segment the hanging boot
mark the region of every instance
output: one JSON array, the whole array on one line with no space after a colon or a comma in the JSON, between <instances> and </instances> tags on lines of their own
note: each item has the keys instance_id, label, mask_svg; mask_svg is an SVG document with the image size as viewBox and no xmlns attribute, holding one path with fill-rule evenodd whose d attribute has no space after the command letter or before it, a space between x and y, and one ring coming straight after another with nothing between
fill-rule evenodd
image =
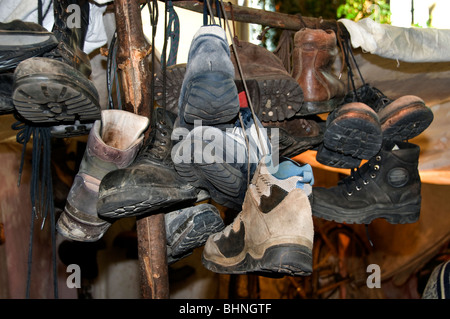
<instances>
[{"instance_id":1,"label":"hanging boot","mask_svg":"<svg viewBox=\"0 0 450 319\"><path fill-rule=\"evenodd\" d=\"M207 25L201 27L194 36L189 50L187 66L180 93L178 113L180 121L180 126L193 128L194 121L201 120L203 125L223 125L227 127L232 127L237 117L239 110L239 102L237 90L234 80L234 70L230 58L230 53L224 30L220 26L214 25Z\"/></svg>"},{"instance_id":2,"label":"hanging boot","mask_svg":"<svg viewBox=\"0 0 450 319\"><path fill-rule=\"evenodd\" d=\"M317 161L327 166L343 168L351 168L358 167L362 159L369 159L379 152L382 142L382 132L378 117L375 111L371 108L363 103L357 102L353 102L340 106L328 115L323 140L323 144L319 148L316 157Z\"/></svg>"},{"instance_id":3,"label":"hanging boot","mask_svg":"<svg viewBox=\"0 0 450 319\"><path fill-rule=\"evenodd\" d=\"M245 92L243 80L245 80L255 112L259 119L264 122L273 121L282 121L292 117L301 109L303 102L303 91L297 82L286 70L281 60L273 53L261 46L243 41L238 41L234 46L237 52L233 52L231 56L235 71L235 81L239 92ZM241 66L243 75L239 73L239 65Z\"/></svg>"},{"instance_id":4,"label":"hanging boot","mask_svg":"<svg viewBox=\"0 0 450 319\"><path fill-rule=\"evenodd\" d=\"M303 90L304 102L302 107L297 115L306 115L332 112L337 106L341 104L345 95L345 85L332 72L332 66L338 54L338 49L336 43L336 35L332 30L310 29L304 28L297 32L294 37L293 64L293 71L292 76L299 84Z\"/></svg>"},{"instance_id":5,"label":"hanging boot","mask_svg":"<svg viewBox=\"0 0 450 319\"><path fill-rule=\"evenodd\" d=\"M202 258L203 265L208 269L214 272L230 274L258 273L260 275L309 275L312 271L312 252L314 232L310 203L308 197L312 192L313 176L310 165L301 166L297 163L289 160L283 161L275 168L271 162L273 160L269 154L262 159L248 188L242 210L231 224L227 226L224 230L209 237L205 245Z\"/></svg>"},{"instance_id":6,"label":"hanging boot","mask_svg":"<svg viewBox=\"0 0 450 319\"><path fill-rule=\"evenodd\" d=\"M147 129L149 122L148 118L130 112L119 110L105 110L101 112L102 120L96 121L89 135L86 149L78 172L69 193L64 211L57 222L57 229L61 235L67 238L79 241L95 241L101 238L112 224L108 221L97 216L97 204L100 181L109 172L117 169L126 167L132 163L143 142L143 132Z\"/></svg>"},{"instance_id":7,"label":"hanging boot","mask_svg":"<svg viewBox=\"0 0 450 319\"><path fill-rule=\"evenodd\" d=\"M432 111L421 98L413 95L405 95L393 100L384 95L380 90L367 84L365 84L356 90L348 93L345 99L347 101L359 101L371 107L377 113L380 123L383 135L383 139L388 140L396 140L405 141L414 138L423 132L431 123L434 117Z\"/></svg>"},{"instance_id":8,"label":"hanging boot","mask_svg":"<svg viewBox=\"0 0 450 319\"><path fill-rule=\"evenodd\" d=\"M339 182L337 186L329 188L317 187L313 189L313 195L312 208L314 216L342 223L370 224L375 218L383 218L392 224L416 222L419 217L421 205L421 185L419 173L417 168L420 150L418 146L410 143L393 141L385 141L379 153L359 168L353 170L351 175Z\"/></svg>"},{"instance_id":9,"label":"hanging boot","mask_svg":"<svg viewBox=\"0 0 450 319\"><path fill-rule=\"evenodd\" d=\"M19 20L14 20L8 23L0 23L0 72L12 70L21 62L29 58L39 56L51 50L57 46L58 42L54 34L48 31L37 23L30 22L26 22Z\"/></svg>"},{"instance_id":10,"label":"hanging boot","mask_svg":"<svg viewBox=\"0 0 450 319\"><path fill-rule=\"evenodd\" d=\"M147 140L133 163L129 167L115 170L105 175L101 181L99 190L97 207L99 216L114 219L135 216L168 209L177 205L191 205L198 200L198 192L195 187L185 182L175 171L171 156L172 142L171 135L176 115L161 108L156 108L153 115L154 125Z\"/></svg>"},{"instance_id":11,"label":"hanging boot","mask_svg":"<svg viewBox=\"0 0 450 319\"><path fill-rule=\"evenodd\" d=\"M98 93L94 85L88 78L91 72L91 66L87 55L82 51L89 20L89 2L83 1L53 0L55 19L53 31L59 42L57 47L43 57L30 58L20 63L17 67L14 74L15 80L13 98L16 110L25 120L42 125L73 124L92 122L101 118ZM73 19L72 13L66 9L72 4L80 6L80 25L71 26L69 19Z\"/></svg>"}]
</instances>

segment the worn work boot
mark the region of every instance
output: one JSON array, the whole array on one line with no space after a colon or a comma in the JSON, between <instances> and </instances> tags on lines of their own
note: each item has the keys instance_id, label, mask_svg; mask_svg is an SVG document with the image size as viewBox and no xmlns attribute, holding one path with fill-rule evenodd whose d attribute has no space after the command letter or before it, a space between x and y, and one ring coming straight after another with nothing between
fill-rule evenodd
<instances>
[{"instance_id":1,"label":"worn work boot","mask_svg":"<svg viewBox=\"0 0 450 319\"><path fill-rule=\"evenodd\" d=\"M247 191L242 210L231 224L222 231L209 237L207 241L203 252L202 261L205 267L213 272L232 274L257 273L263 275L309 275L312 271L312 252L314 231L310 203L308 197L312 190L313 178L312 168L307 164L302 166L288 159L281 162L277 167L272 165L272 156L268 155L262 159Z\"/></svg>"},{"instance_id":2,"label":"worn work boot","mask_svg":"<svg viewBox=\"0 0 450 319\"><path fill-rule=\"evenodd\" d=\"M230 53L224 30L220 26L214 25L201 26L194 36L189 50L186 71L183 81L180 93L178 114L180 119L180 125L184 127L192 127L195 120L201 120L203 125L212 125L216 126L221 124L226 126L231 127L236 119L239 111L239 100L236 86L234 82L234 69L230 59Z\"/></svg>"},{"instance_id":3,"label":"worn work boot","mask_svg":"<svg viewBox=\"0 0 450 319\"><path fill-rule=\"evenodd\" d=\"M58 42L54 34L36 23L30 22L26 22L19 20L14 20L8 23L0 23L0 72L8 70L12 70L22 61L32 57L40 56L56 47Z\"/></svg>"},{"instance_id":4,"label":"worn work boot","mask_svg":"<svg viewBox=\"0 0 450 319\"><path fill-rule=\"evenodd\" d=\"M417 168L420 148L416 145L405 142L385 141L379 153L362 166L353 170L351 175L339 182L337 186L329 188L317 187L313 189L313 195L312 208L314 216L342 223L370 224L375 218L383 218L392 224L416 222L419 217L421 205L421 183L419 173Z\"/></svg>"},{"instance_id":5,"label":"worn work boot","mask_svg":"<svg viewBox=\"0 0 450 319\"><path fill-rule=\"evenodd\" d=\"M154 124L147 140L134 161L129 167L112 171L105 175L100 184L97 207L99 216L114 219L141 215L158 211L162 209L166 210L177 205L189 205L196 202L198 191L191 185L182 180L175 170L171 155L172 144L171 135L176 115L161 108L155 108L153 118Z\"/></svg>"},{"instance_id":6,"label":"worn work boot","mask_svg":"<svg viewBox=\"0 0 450 319\"><path fill-rule=\"evenodd\" d=\"M41 57L30 58L20 63L17 67L14 74L15 80L13 98L16 110L25 120L42 125L48 124L52 126L59 124L63 125L91 123L99 119L101 115L98 93L94 85L88 78L91 72L91 67L88 57L82 50L89 20L89 3L85 1L78 2L62 0L53 0L55 20L53 31L59 42L57 47ZM69 21L71 13L65 10L71 4L80 5L80 25L71 26ZM74 135L69 132L68 136Z\"/></svg>"},{"instance_id":7,"label":"worn work boot","mask_svg":"<svg viewBox=\"0 0 450 319\"><path fill-rule=\"evenodd\" d=\"M173 211L164 215L166 228L167 255L167 259L169 265L174 263L192 254L193 250L204 245L209 236L221 231L225 227L219 211L214 205L205 203Z\"/></svg>"},{"instance_id":8,"label":"worn work boot","mask_svg":"<svg viewBox=\"0 0 450 319\"><path fill-rule=\"evenodd\" d=\"M368 105L377 113L380 123L383 135L383 139L390 140L395 140L406 141L419 135L430 125L434 117L432 111L421 98L413 95L408 95L402 96L394 100L388 98L379 89L366 84L356 90L348 93L345 99L347 101L359 101Z\"/></svg>"},{"instance_id":9,"label":"worn work boot","mask_svg":"<svg viewBox=\"0 0 450 319\"><path fill-rule=\"evenodd\" d=\"M147 128L149 124L148 118L130 112L119 110L103 110L101 121L96 121L89 135L86 149L78 172L69 193L64 211L57 222L57 229L61 235L67 238L79 241L95 241L101 238L110 226L110 222L99 217L97 213L97 204L100 181L108 172L126 167L132 163L142 144L144 137L143 133Z\"/></svg>"},{"instance_id":10,"label":"worn work boot","mask_svg":"<svg viewBox=\"0 0 450 319\"><path fill-rule=\"evenodd\" d=\"M304 100L303 106L298 115L305 115L331 112L342 103L346 92L344 83L335 76L332 71L332 66L335 60L338 55L338 51L335 33L331 30L312 29L304 28L295 33L294 39L293 60L293 70L292 77L297 80L300 86L303 90Z\"/></svg>"},{"instance_id":11,"label":"worn work boot","mask_svg":"<svg viewBox=\"0 0 450 319\"><path fill-rule=\"evenodd\" d=\"M233 128L226 129L226 131L210 126L197 126L187 134L183 134L180 129L175 130L176 138L183 137L183 139L173 147L172 156L177 172L184 180L200 189L206 190L214 201L222 205L239 211L241 209L248 183L255 171L260 159L271 151L271 146L266 131L256 117L256 124L248 109L240 109L243 125L237 120Z\"/></svg>"},{"instance_id":12,"label":"worn work boot","mask_svg":"<svg viewBox=\"0 0 450 319\"><path fill-rule=\"evenodd\" d=\"M323 134L324 128L319 122L314 119L310 118L293 117L287 120L274 122L263 122L264 127L266 127L273 146L276 142L271 139L278 138L279 156L291 158L296 156L319 145L323 140ZM278 134L276 137L274 129L278 129Z\"/></svg>"},{"instance_id":13,"label":"worn work boot","mask_svg":"<svg viewBox=\"0 0 450 319\"><path fill-rule=\"evenodd\" d=\"M245 80L255 112L260 120L264 122L273 121L281 121L292 117L301 109L303 102L303 91L295 79L286 70L281 60L273 53L261 46L240 40L235 46L239 63L238 63L234 51L231 57L235 71L235 81L239 92L245 92L243 82ZM243 75L239 73L239 65L241 66Z\"/></svg>"},{"instance_id":14,"label":"worn work boot","mask_svg":"<svg viewBox=\"0 0 450 319\"><path fill-rule=\"evenodd\" d=\"M343 105L336 109L328 115L323 140L323 146L320 147L316 156L317 161L327 166L345 168L353 168L359 166L361 159L369 159L379 152L382 142L382 132L378 117L375 111L371 108L363 103L357 102L351 102Z\"/></svg>"}]
</instances>

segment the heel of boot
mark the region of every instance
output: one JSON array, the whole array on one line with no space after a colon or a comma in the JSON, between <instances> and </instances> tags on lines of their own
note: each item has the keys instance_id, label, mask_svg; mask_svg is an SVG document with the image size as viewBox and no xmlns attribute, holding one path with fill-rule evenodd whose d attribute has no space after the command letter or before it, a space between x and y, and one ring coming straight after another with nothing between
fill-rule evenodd
<instances>
[{"instance_id":1,"label":"heel of boot","mask_svg":"<svg viewBox=\"0 0 450 319\"><path fill-rule=\"evenodd\" d=\"M267 272L284 274L294 276L304 276L312 274L312 250L305 246L299 245L287 244L285 245L279 245L270 247L266 250L262 259L257 262L261 265L260 268L261 272Z\"/></svg>"}]
</instances>

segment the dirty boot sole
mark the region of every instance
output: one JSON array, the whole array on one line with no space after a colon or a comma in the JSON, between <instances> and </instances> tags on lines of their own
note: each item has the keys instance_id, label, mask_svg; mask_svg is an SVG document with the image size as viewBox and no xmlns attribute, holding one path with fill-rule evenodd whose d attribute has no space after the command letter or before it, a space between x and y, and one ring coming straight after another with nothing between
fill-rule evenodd
<instances>
[{"instance_id":1,"label":"dirty boot sole","mask_svg":"<svg viewBox=\"0 0 450 319\"><path fill-rule=\"evenodd\" d=\"M260 120L264 122L275 121L282 121L290 118L296 115L300 111L301 113L303 102L303 91L296 81L290 77L271 77L269 76L265 78L258 78L246 79L245 81L255 112ZM239 92L245 92L243 80L235 80L235 82Z\"/></svg>"},{"instance_id":2,"label":"dirty boot sole","mask_svg":"<svg viewBox=\"0 0 450 319\"><path fill-rule=\"evenodd\" d=\"M322 143L318 148L316 156L316 160L320 163L324 165L332 167L349 169L359 167L361 163L361 159L348 155L343 154L338 152L327 149Z\"/></svg>"},{"instance_id":3,"label":"dirty boot sole","mask_svg":"<svg viewBox=\"0 0 450 319\"><path fill-rule=\"evenodd\" d=\"M242 254L242 257L236 260L229 260L221 263L210 260L203 253L202 262L205 267L213 272L225 274L242 274L253 273L265 276L277 275L302 276L306 276L312 274L312 250L305 246L297 244L280 244L271 246L265 249L261 257L257 257L257 255L254 251L250 250Z\"/></svg>"},{"instance_id":4,"label":"dirty boot sole","mask_svg":"<svg viewBox=\"0 0 450 319\"><path fill-rule=\"evenodd\" d=\"M313 196L312 208L313 216L340 223L359 224L370 224L375 219L383 219L392 224L400 224L413 223L418 221L420 214L420 201L412 201L399 204L377 204L368 206L364 209L351 209L339 207L332 207L315 202Z\"/></svg>"},{"instance_id":5,"label":"dirty boot sole","mask_svg":"<svg viewBox=\"0 0 450 319\"><path fill-rule=\"evenodd\" d=\"M382 133L380 124L369 116L359 114L355 116L349 113L348 113L333 120L327 127L325 132L323 141L326 148L333 151L361 159L368 159L377 154L380 149L382 142Z\"/></svg>"},{"instance_id":6,"label":"dirty boot sole","mask_svg":"<svg viewBox=\"0 0 450 319\"><path fill-rule=\"evenodd\" d=\"M97 209L98 215L104 218L117 219L127 217L134 217L159 211L167 207L171 207L183 202L195 202L197 197L195 187L187 187L183 188L177 187L165 187L148 185L148 187L142 186L125 186L117 185L117 187L113 187L104 192L100 188Z\"/></svg>"},{"instance_id":7,"label":"dirty boot sole","mask_svg":"<svg viewBox=\"0 0 450 319\"><path fill-rule=\"evenodd\" d=\"M77 120L82 121L94 121L100 118L100 109L98 101L98 94L93 84L81 73L65 63L55 60L47 58L34 58L23 61L16 69L15 74L15 82L13 95L13 99L16 110L26 119L34 123L72 123Z\"/></svg>"},{"instance_id":8,"label":"dirty boot sole","mask_svg":"<svg viewBox=\"0 0 450 319\"><path fill-rule=\"evenodd\" d=\"M219 214L214 212L209 209L203 209L203 210L188 217L185 221L168 240L169 245L168 246L168 263L171 264L191 254L195 248L203 246L210 235L219 232L224 229L224 224Z\"/></svg>"},{"instance_id":9,"label":"dirty boot sole","mask_svg":"<svg viewBox=\"0 0 450 319\"><path fill-rule=\"evenodd\" d=\"M186 85L185 93L183 97L179 97L183 101L180 107L180 115L182 115L185 123L194 124L194 121L202 121L202 125L212 125L229 122L237 117L239 110L239 100L236 86L232 78L221 72L210 72L198 75L190 79Z\"/></svg>"},{"instance_id":10,"label":"dirty boot sole","mask_svg":"<svg viewBox=\"0 0 450 319\"><path fill-rule=\"evenodd\" d=\"M179 64L171 66L166 69L166 81L165 100L164 102L163 88L163 74L161 70L156 76L155 85L155 99L160 106L163 106L165 102L165 105L167 110L175 114L178 114L179 98L183 81L186 71L186 64Z\"/></svg>"},{"instance_id":11,"label":"dirty boot sole","mask_svg":"<svg viewBox=\"0 0 450 319\"><path fill-rule=\"evenodd\" d=\"M378 113L383 134L383 139L403 141L411 139L419 135L430 125L434 118L434 116L431 109L425 105L425 103L421 100L410 98L412 101L407 104L401 103L403 99L407 100L410 96L405 96L396 100Z\"/></svg>"},{"instance_id":12,"label":"dirty boot sole","mask_svg":"<svg viewBox=\"0 0 450 319\"><path fill-rule=\"evenodd\" d=\"M65 209L61 214L56 224L56 229L62 236L76 241L89 242L95 242L101 238L111 225L108 221L102 221L97 218L82 213L67 203ZM78 214L80 218L75 217Z\"/></svg>"}]
</instances>

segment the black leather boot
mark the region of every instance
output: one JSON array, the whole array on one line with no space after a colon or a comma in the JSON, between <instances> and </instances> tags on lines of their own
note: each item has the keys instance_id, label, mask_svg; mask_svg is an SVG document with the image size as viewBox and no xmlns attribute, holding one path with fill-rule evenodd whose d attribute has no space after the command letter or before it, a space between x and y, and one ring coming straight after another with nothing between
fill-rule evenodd
<instances>
[{"instance_id":1,"label":"black leather boot","mask_svg":"<svg viewBox=\"0 0 450 319\"><path fill-rule=\"evenodd\" d=\"M161 108L156 108L153 117L154 122L150 135L133 163L129 167L113 171L104 176L100 184L97 206L99 216L107 218L118 218L136 216L165 209L174 210L177 204L189 206L197 201L197 191L195 187L183 181L175 170L171 157L172 144L171 135L176 115Z\"/></svg>"},{"instance_id":2,"label":"black leather boot","mask_svg":"<svg viewBox=\"0 0 450 319\"><path fill-rule=\"evenodd\" d=\"M14 104L17 111L25 120L39 125L76 124L91 123L101 118L98 93L95 87L88 77L91 72L90 62L87 56L82 50L89 19L89 2L81 1L54 0L54 6L55 22L53 31L59 42L57 47L43 57L30 58L20 63L17 67L14 74L15 82L13 96ZM80 16L78 20L72 16L78 11L70 11L69 5L78 5Z\"/></svg>"},{"instance_id":3,"label":"black leather boot","mask_svg":"<svg viewBox=\"0 0 450 319\"><path fill-rule=\"evenodd\" d=\"M410 143L397 141L385 141L379 153L359 168L353 170L351 175L339 182L337 186L329 188L317 187L313 188L312 212L314 216L342 223L368 224L376 218L383 218L392 224L417 222L419 217L421 205L421 183L418 168L418 162L420 150L419 146Z\"/></svg>"}]
</instances>

